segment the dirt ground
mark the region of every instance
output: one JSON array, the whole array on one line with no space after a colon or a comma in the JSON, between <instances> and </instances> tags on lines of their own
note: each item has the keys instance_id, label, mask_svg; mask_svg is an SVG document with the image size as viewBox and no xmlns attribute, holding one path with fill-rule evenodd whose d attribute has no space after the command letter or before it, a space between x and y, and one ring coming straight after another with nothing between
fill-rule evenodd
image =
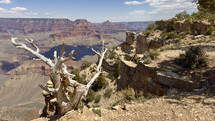
<instances>
[{"instance_id":1,"label":"dirt ground","mask_svg":"<svg viewBox=\"0 0 215 121\"><path fill-rule=\"evenodd\" d=\"M192 93L183 93L176 96L165 96L157 98L149 99L143 102L139 101L131 101L130 103L126 103L121 105L115 106L117 108L113 109L101 109L101 117L100 117L92 112L91 110L85 109L82 113L77 111L72 112L60 118L55 117L49 118L41 118L33 120L35 121L44 121L53 120L66 121L70 120L83 121L168 121L166 120L173 121L214 121L215 119L215 96L209 95L204 95Z\"/></svg>"}]
</instances>

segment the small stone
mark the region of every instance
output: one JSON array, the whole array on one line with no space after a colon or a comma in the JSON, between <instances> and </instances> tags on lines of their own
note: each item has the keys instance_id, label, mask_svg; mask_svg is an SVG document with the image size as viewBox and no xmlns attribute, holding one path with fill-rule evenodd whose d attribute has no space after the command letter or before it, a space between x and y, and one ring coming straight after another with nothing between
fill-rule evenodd
<instances>
[{"instance_id":1,"label":"small stone","mask_svg":"<svg viewBox=\"0 0 215 121\"><path fill-rule=\"evenodd\" d=\"M114 110L118 110L122 107L119 105L117 105L111 108Z\"/></svg>"},{"instance_id":2,"label":"small stone","mask_svg":"<svg viewBox=\"0 0 215 121\"><path fill-rule=\"evenodd\" d=\"M46 84L49 85L53 85L53 82L50 80L48 80Z\"/></svg>"},{"instance_id":3,"label":"small stone","mask_svg":"<svg viewBox=\"0 0 215 121\"><path fill-rule=\"evenodd\" d=\"M44 90L43 89L42 94L45 96L50 95L50 93Z\"/></svg>"}]
</instances>

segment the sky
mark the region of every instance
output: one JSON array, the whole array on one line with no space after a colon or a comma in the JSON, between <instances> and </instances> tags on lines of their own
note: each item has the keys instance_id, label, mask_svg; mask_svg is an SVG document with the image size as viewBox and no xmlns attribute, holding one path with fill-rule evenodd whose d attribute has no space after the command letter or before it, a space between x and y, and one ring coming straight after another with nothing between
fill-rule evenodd
<instances>
[{"instance_id":1,"label":"sky","mask_svg":"<svg viewBox=\"0 0 215 121\"><path fill-rule=\"evenodd\" d=\"M195 3L192 3L193 0L138 0L134 1L124 0L0 0L0 17L7 18L65 18L69 19L73 21L77 19L86 19L91 22L96 23L100 23L108 20L112 22L117 22L140 21L153 21L163 19L168 19L174 17L176 14L185 10L189 13L195 12L197 11L197 7Z\"/></svg>"}]
</instances>

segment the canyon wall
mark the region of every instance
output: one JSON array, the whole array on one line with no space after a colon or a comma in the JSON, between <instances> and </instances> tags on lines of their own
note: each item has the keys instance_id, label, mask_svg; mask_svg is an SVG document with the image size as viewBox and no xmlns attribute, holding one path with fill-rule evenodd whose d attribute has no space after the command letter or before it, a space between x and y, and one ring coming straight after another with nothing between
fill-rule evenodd
<instances>
[{"instance_id":1,"label":"canyon wall","mask_svg":"<svg viewBox=\"0 0 215 121\"><path fill-rule=\"evenodd\" d=\"M211 24L205 21L196 20L192 21L188 21L184 20L180 21L162 20L158 21L156 21L155 24L158 25L159 29L163 30L163 29L167 28L171 28L176 31L179 32L184 32L191 31L192 34L197 35L202 34L204 35L208 29L211 25Z\"/></svg>"},{"instance_id":2,"label":"canyon wall","mask_svg":"<svg viewBox=\"0 0 215 121\"><path fill-rule=\"evenodd\" d=\"M10 29L12 33L12 30L17 30L25 34L30 33L39 32L43 32L56 31L63 30L68 27L72 25L74 23L68 19L52 19L28 18L0 18L0 25L4 27L10 31Z\"/></svg>"}]
</instances>

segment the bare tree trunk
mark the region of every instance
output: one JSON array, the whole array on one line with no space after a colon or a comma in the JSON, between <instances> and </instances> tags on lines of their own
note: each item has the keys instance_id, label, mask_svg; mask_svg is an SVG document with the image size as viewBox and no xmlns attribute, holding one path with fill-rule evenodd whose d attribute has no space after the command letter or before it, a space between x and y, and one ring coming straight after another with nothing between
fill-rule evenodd
<instances>
[{"instance_id":1,"label":"bare tree trunk","mask_svg":"<svg viewBox=\"0 0 215 121\"><path fill-rule=\"evenodd\" d=\"M52 82L54 87L52 88L48 88L40 85L41 88L56 98L57 105L59 115L63 115L69 111L76 109L81 100L87 95L89 89L101 72L101 65L105 54L108 48L104 48L104 43L103 41L103 46L101 52L96 51L92 49L99 57L99 61L98 65L96 69L96 73L93 78L89 81L87 85L84 85L72 79L74 76L67 71L67 67L64 63L69 60L73 59L72 55L74 54L74 51L71 51L68 58L64 58L64 51L65 45L63 42L61 53L59 57L57 57L57 53L55 50L54 55L54 63L49 59L39 53L39 48L34 44L32 39L30 40L25 40L29 43L37 50L35 51L33 50L22 43L19 43L15 41L18 38L11 38L12 44L18 48L24 49L28 51L37 57L48 65L51 69L51 71L50 78ZM70 86L74 88L72 100L68 99L67 95L66 94L67 90L65 89L69 86Z\"/></svg>"}]
</instances>

